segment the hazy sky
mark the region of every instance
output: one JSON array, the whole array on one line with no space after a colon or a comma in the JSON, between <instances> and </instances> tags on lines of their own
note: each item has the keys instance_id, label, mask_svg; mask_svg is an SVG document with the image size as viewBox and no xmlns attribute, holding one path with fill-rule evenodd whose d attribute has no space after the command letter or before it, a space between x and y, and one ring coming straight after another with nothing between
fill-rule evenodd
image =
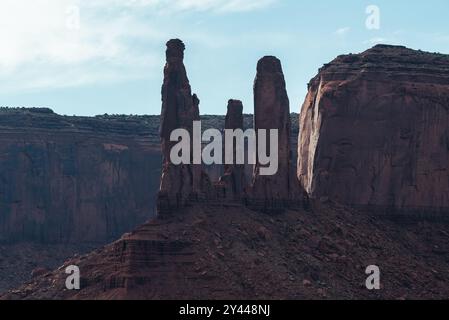
<instances>
[{"instance_id":1,"label":"hazy sky","mask_svg":"<svg viewBox=\"0 0 449 320\"><path fill-rule=\"evenodd\" d=\"M0 106L22 107L46 106L62 114L91 115L107 113L134 114L160 114L160 93L166 40L180 37L186 44L186 65L193 91L200 96L202 114L217 114L225 112L228 98L243 99L246 113L253 111L252 88L257 60L264 55L275 55L282 60L292 111L298 112L304 98L308 81L317 73L318 68L340 54L361 52L377 43L399 44L427 51L449 53L449 2L445 0L411 1L400 0L356 1L315 0L311 1L289 0L0 0ZM380 28L367 27L366 20L373 17L374 11L366 12L369 5L375 5L380 11Z\"/></svg>"}]
</instances>

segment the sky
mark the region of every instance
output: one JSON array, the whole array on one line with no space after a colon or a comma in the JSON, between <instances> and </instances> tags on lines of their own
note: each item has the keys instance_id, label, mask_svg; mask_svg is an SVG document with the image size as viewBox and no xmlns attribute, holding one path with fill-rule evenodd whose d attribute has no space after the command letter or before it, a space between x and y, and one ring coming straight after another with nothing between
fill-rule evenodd
<instances>
[{"instance_id":1,"label":"sky","mask_svg":"<svg viewBox=\"0 0 449 320\"><path fill-rule=\"evenodd\" d=\"M327 0L304 1L300 0L0 0L0 106L19 107L49 107L59 114L90 116L100 114L159 114L161 106L160 95L165 59L165 43L172 38L181 38L186 45L185 62L193 92L197 93L201 101L200 109L202 114L225 114L228 98L243 100L245 113L253 113L252 88L258 59L266 55L275 55L282 61L292 112L299 112L306 93L308 81L317 74L319 68L341 54L359 53L379 43L396 44L432 52L449 53L449 2L445 0L412 1L398 0L347 0L343 1Z\"/></svg>"}]
</instances>

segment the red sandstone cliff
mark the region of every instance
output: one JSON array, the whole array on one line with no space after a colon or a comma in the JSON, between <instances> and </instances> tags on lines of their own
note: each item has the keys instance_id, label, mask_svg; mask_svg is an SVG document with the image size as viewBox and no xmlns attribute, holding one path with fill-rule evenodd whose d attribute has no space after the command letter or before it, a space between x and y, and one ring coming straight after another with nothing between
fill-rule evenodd
<instances>
[{"instance_id":1,"label":"red sandstone cliff","mask_svg":"<svg viewBox=\"0 0 449 320\"><path fill-rule=\"evenodd\" d=\"M63 243L68 241L73 243L98 241L103 242L116 238L154 215L156 194L160 187L161 165L161 154L159 132L160 116L118 116L78 117L60 116L47 109L0 109L0 242L15 242L26 241ZM205 116L202 123L205 130L210 127L221 128L225 126L224 116ZM204 168L216 182L222 173L218 165ZM244 115L244 128L249 127L254 119L251 115ZM297 119L297 115L293 114L291 119Z\"/></svg>"},{"instance_id":2,"label":"red sandstone cliff","mask_svg":"<svg viewBox=\"0 0 449 320\"><path fill-rule=\"evenodd\" d=\"M161 158L158 143L151 140L151 131L142 118L99 117L95 118L71 117L63 117L44 109L0 110L0 241L10 242L25 241L61 243L106 242L114 239L149 219L154 213L155 196L154 192L159 184Z\"/></svg>"},{"instance_id":3,"label":"red sandstone cliff","mask_svg":"<svg viewBox=\"0 0 449 320\"><path fill-rule=\"evenodd\" d=\"M396 46L379 45L360 54L340 56L322 68L317 76L311 80L300 118L301 130L299 148L298 176L309 193L316 198L329 198L348 204L403 208L428 207L432 209L449 208L449 56L422 52Z\"/></svg>"}]
</instances>

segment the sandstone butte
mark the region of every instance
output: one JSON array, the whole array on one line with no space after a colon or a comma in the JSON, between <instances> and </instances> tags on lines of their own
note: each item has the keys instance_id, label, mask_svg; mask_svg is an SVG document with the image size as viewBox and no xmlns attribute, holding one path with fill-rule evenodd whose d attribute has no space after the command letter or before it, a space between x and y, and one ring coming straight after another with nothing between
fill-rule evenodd
<instances>
[{"instance_id":1,"label":"sandstone butte","mask_svg":"<svg viewBox=\"0 0 449 320\"><path fill-rule=\"evenodd\" d=\"M431 220L420 220L406 224L366 214L332 201L311 201L309 208L286 206L284 211L265 215L241 202L217 198L192 201L189 195L188 200L170 213L152 220L113 243L90 254L68 260L59 269L36 278L22 287L2 295L3 299L271 299L387 299L448 298L449 254L447 225ZM367 130L358 134L365 139L366 146L373 146L373 155L380 151L377 142L382 141L393 150L392 140L397 139L399 154L414 144L404 142L415 137L417 126L429 127L434 135L443 129L429 124L434 120L428 116L441 111L441 122L447 124L445 85L446 56L426 54L399 47L378 46L362 54L341 57L320 71L321 76L312 80L301 118L303 125L299 151L299 177L313 197L331 197L339 192L329 180L326 185L317 178L317 170L324 160L332 162L334 158L328 156L324 137L331 141L339 141L337 156L344 160L354 143L336 139L343 133L359 141L352 127ZM257 79L255 88L256 104L265 109L286 105L282 82L265 83L269 90L259 92ZM382 291L369 291L364 288L366 266L380 262L385 271ZM66 277L64 270L69 265L79 265L82 275L82 291L63 290ZM401 136L392 136L387 142L376 137L385 133L373 134L357 121L371 128L376 125ZM365 109L352 113L356 101L366 103L369 96L380 105L372 103L370 117L366 120ZM431 106L418 118L400 103L420 111L420 98ZM284 114L278 114L283 121L267 125L286 129L288 123ZM331 133L325 130L333 118L342 121ZM369 150L361 149L360 155L368 163L373 162ZM178 98L190 100L190 91L186 86ZM269 107L258 103L257 93L272 103ZM403 111L407 126L403 126L394 112ZM429 154L437 154L442 146L435 142ZM278 68L269 68L277 74L269 76L281 79ZM421 129L420 136L429 138L431 144L430 133ZM368 185L358 185L360 194L366 192ZM270 210L271 193L264 193ZM345 101L347 108L337 109L341 104L333 102ZM420 206L418 199L426 199L426 191L414 202ZM174 123L174 128L181 123L176 115ZM410 176L404 174L400 180L407 181ZM221 189L219 184L213 186L214 192ZM367 202L361 197L355 204ZM285 187L287 179L278 182ZM443 183L434 179L433 184ZM337 179L335 185L343 183Z\"/></svg>"},{"instance_id":2,"label":"sandstone butte","mask_svg":"<svg viewBox=\"0 0 449 320\"><path fill-rule=\"evenodd\" d=\"M311 80L300 118L300 134L298 166L298 177L310 195L317 199L330 199L342 203L382 211L394 209L433 214L443 212L449 208L449 56L412 50L401 46L378 45L360 54L340 56L322 68L317 76Z\"/></svg>"}]
</instances>

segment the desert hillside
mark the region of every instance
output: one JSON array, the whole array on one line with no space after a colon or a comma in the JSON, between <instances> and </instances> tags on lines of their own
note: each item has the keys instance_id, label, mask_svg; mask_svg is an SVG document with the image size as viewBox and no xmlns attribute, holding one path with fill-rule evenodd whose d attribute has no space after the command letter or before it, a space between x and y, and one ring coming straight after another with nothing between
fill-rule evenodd
<instances>
[{"instance_id":1,"label":"desert hillside","mask_svg":"<svg viewBox=\"0 0 449 320\"><path fill-rule=\"evenodd\" d=\"M125 235L118 241L92 253L68 260L59 268L1 297L5 299L368 299L445 299L449 294L449 290L446 285L449 280L449 225L438 221L394 221L367 215L332 203L312 205L310 211L292 210L273 216L252 211L240 206L217 203L204 206L197 205L183 210L170 218L152 221ZM365 286L365 268L372 264L380 266L382 290L373 292L367 290ZM76 265L80 267L82 291L65 290L65 266Z\"/></svg>"}]
</instances>

